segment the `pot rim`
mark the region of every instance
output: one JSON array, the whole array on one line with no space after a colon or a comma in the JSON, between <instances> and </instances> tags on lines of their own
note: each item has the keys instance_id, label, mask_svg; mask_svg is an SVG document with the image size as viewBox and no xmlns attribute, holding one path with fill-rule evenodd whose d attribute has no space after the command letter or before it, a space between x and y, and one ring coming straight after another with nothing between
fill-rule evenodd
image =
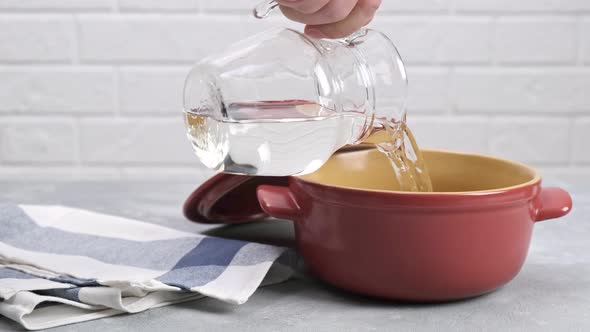
<instances>
[{"instance_id":1,"label":"pot rim","mask_svg":"<svg viewBox=\"0 0 590 332\"><path fill-rule=\"evenodd\" d=\"M471 207L476 209L481 208L482 204L487 207L499 204L503 205L510 204L515 204L530 200L540 192L541 178L539 174L535 169L522 163L501 158L475 153L458 152L440 149L424 149L424 151L466 156L474 156L504 162L525 169L533 174L533 179L513 186L485 190L454 192L412 192L374 189L375 190L333 185L305 179L301 176L294 176L289 179L291 184L296 184L301 190L319 200L345 206L358 205L364 205L373 201L376 205L385 208L416 206L417 207L438 207L445 208L462 207L460 208ZM357 200L342 201L342 197L358 198L358 204L354 204ZM393 197L396 201L390 201Z\"/></svg>"}]
</instances>

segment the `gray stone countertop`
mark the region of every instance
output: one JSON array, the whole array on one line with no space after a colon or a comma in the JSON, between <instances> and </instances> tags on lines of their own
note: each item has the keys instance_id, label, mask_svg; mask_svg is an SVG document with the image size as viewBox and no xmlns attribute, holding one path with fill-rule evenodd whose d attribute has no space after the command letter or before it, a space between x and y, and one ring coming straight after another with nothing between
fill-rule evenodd
<instances>
[{"instance_id":1,"label":"gray stone countertop","mask_svg":"<svg viewBox=\"0 0 590 332\"><path fill-rule=\"evenodd\" d=\"M536 224L530 251L525 265L520 273L512 282L491 294L464 301L441 304L407 304L373 299L352 294L332 288L308 275L300 274L288 282L259 289L246 304L235 306L211 299L205 299L149 310L138 314L117 316L53 329L50 331L183 331L187 330L204 331L230 330L235 331L497 331L590 331L590 189L561 183L574 197L574 210L566 217ZM39 204L61 204L134 218L183 230L244 239L268 238L292 240L293 235L292 226L289 221L273 220L240 226L224 227L194 224L184 219L181 212L182 202L196 186L176 183L116 183L77 182L73 183L41 184L0 183L0 202ZM22 330L20 326L5 318L0 318L0 330Z\"/></svg>"}]
</instances>

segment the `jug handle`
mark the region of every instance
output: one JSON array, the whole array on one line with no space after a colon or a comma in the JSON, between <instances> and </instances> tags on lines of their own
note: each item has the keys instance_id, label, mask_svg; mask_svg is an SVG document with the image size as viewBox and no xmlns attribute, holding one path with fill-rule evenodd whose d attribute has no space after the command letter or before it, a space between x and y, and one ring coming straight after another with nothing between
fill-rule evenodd
<instances>
[{"instance_id":1,"label":"jug handle","mask_svg":"<svg viewBox=\"0 0 590 332\"><path fill-rule=\"evenodd\" d=\"M255 6L252 12L254 17L258 19L263 19L267 17L275 8L279 6L279 3L275 0L263 0ZM366 28L362 28L357 31L353 33L349 36L341 39L340 40L349 45L354 44L356 39L367 35L368 31Z\"/></svg>"},{"instance_id":2,"label":"jug handle","mask_svg":"<svg viewBox=\"0 0 590 332\"><path fill-rule=\"evenodd\" d=\"M571 211L572 205L572 199L568 192L561 188L553 187L542 188L540 194L540 206L538 209L535 219L536 223L544 220L558 218L567 215Z\"/></svg>"},{"instance_id":3,"label":"jug handle","mask_svg":"<svg viewBox=\"0 0 590 332\"><path fill-rule=\"evenodd\" d=\"M293 220L298 218L301 213L301 209L292 191L288 187L264 185L260 185L256 190L259 203L263 211L269 215L276 218Z\"/></svg>"},{"instance_id":4,"label":"jug handle","mask_svg":"<svg viewBox=\"0 0 590 332\"><path fill-rule=\"evenodd\" d=\"M277 1L275 0L262 0L253 10L253 14L255 18L261 19L265 18L269 15L271 11L279 5Z\"/></svg>"},{"instance_id":5,"label":"jug handle","mask_svg":"<svg viewBox=\"0 0 590 332\"><path fill-rule=\"evenodd\" d=\"M255 6L252 12L254 17L258 19L263 19L267 17L275 8L279 6L279 3L275 0L263 0ZM364 36L368 33L366 28L362 28L357 31L353 33L349 36L341 39L348 44L353 44L357 38Z\"/></svg>"}]
</instances>

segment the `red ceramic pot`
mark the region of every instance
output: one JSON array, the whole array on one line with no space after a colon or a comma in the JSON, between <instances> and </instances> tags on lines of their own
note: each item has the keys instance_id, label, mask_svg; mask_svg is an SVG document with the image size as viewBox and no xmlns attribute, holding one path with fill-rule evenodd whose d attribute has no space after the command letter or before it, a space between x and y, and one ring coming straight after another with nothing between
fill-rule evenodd
<instances>
[{"instance_id":1,"label":"red ceramic pot","mask_svg":"<svg viewBox=\"0 0 590 332\"><path fill-rule=\"evenodd\" d=\"M530 167L505 160L485 156L437 151L424 151L435 193L417 193L394 191L397 185L387 160L375 149L336 154L319 170L312 174L290 178L288 187L263 185L258 187L257 196L264 211L274 217L294 220L297 247L312 272L330 284L355 292L385 298L414 301L446 301L476 296L494 290L514 278L523 265L528 249L534 223L563 216L571 210L572 202L568 192L558 188L542 188L540 176Z\"/></svg>"}]
</instances>

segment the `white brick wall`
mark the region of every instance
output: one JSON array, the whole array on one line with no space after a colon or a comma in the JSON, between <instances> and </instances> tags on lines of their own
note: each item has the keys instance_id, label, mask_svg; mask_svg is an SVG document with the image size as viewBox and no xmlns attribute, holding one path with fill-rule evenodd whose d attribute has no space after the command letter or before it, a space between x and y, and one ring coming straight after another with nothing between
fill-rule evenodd
<instances>
[{"instance_id":1,"label":"white brick wall","mask_svg":"<svg viewBox=\"0 0 590 332\"><path fill-rule=\"evenodd\" d=\"M574 63L576 59L577 41L576 20L572 18L540 17L531 18L523 17L507 17L498 19L496 30L494 55L497 62L504 64L532 64L536 63L555 64L563 64Z\"/></svg>"},{"instance_id":2,"label":"white brick wall","mask_svg":"<svg viewBox=\"0 0 590 332\"><path fill-rule=\"evenodd\" d=\"M427 16L404 17L392 16L381 16L376 19L373 27L387 34L397 46L407 64L485 64L490 62L493 31L492 18L488 17Z\"/></svg>"},{"instance_id":3,"label":"white brick wall","mask_svg":"<svg viewBox=\"0 0 590 332\"><path fill-rule=\"evenodd\" d=\"M298 26L276 15L260 22L249 16L255 0L0 0L0 180L49 181L64 179L201 180L212 173L203 171L185 139L180 111L182 86L185 75L193 62L233 41L275 25ZM422 146L489 153L530 163L541 168L547 176L569 180L590 179L590 0L384 0L373 27L386 32L397 45L407 63L410 83L409 122Z\"/></svg>"},{"instance_id":4,"label":"white brick wall","mask_svg":"<svg viewBox=\"0 0 590 332\"><path fill-rule=\"evenodd\" d=\"M57 67L39 66L30 65L25 67L5 66L0 68L0 114L18 113L24 115L39 113L45 117L49 118L55 113L69 113L73 116L77 116L81 113L100 112L113 114L115 110L115 93L114 89L115 75L112 68L106 67L61 66Z\"/></svg>"},{"instance_id":5,"label":"white brick wall","mask_svg":"<svg viewBox=\"0 0 590 332\"><path fill-rule=\"evenodd\" d=\"M456 68L453 76L452 98L456 111L460 113L475 113L500 114L504 116L527 114L532 117L549 114L568 116L573 113L588 114L590 110L590 67L543 67L509 68L490 67L488 68Z\"/></svg>"},{"instance_id":6,"label":"white brick wall","mask_svg":"<svg viewBox=\"0 0 590 332\"><path fill-rule=\"evenodd\" d=\"M183 89L183 82L190 67L167 68L149 67L125 67L119 71L120 111L123 113L128 113L130 117L134 115L141 116L145 113L157 112L168 115L174 114L179 115L182 108L182 99L180 96Z\"/></svg>"},{"instance_id":7,"label":"white brick wall","mask_svg":"<svg viewBox=\"0 0 590 332\"><path fill-rule=\"evenodd\" d=\"M8 63L29 62L67 62L71 61L75 47L74 23L72 19L68 17L53 16L35 17L29 17L29 15L0 15L0 61Z\"/></svg>"},{"instance_id":8,"label":"white brick wall","mask_svg":"<svg viewBox=\"0 0 590 332\"><path fill-rule=\"evenodd\" d=\"M570 140L569 133L570 129L569 120L558 118L548 118L513 117L509 118L501 117L492 119L491 126L489 131L490 151L493 154L530 163L536 163L550 165L562 165L568 162L570 158L570 151L569 144Z\"/></svg>"},{"instance_id":9,"label":"white brick wall","mask_svg":"<svg viewBox=\"0 0 590 332\"><path fill-rule=\"evenodd\" d=\"M184 125L179 113L175 118L145 118L140 115L125 119L102 119L92 118L80 120L79 129L80 158L82 162L92 165L96 164L107 165L167 164L190 163L196 158L192 156L190 147L186 142L186 137L184 133Z\"/></svg>"},{"instance_id":10,"label":"white brick wall","mask_svg":"<svg viewBox=\"0 0 590 332\"><path fill-rule=\"evenodd\" d=\"M75 128L73 119L52 119L23 117L19 118L6 119L0 129L0 153L4 156L3 161L18 164L28 164L71 163L75 162L77 153Z\"/></svg>"}]
</instances>

